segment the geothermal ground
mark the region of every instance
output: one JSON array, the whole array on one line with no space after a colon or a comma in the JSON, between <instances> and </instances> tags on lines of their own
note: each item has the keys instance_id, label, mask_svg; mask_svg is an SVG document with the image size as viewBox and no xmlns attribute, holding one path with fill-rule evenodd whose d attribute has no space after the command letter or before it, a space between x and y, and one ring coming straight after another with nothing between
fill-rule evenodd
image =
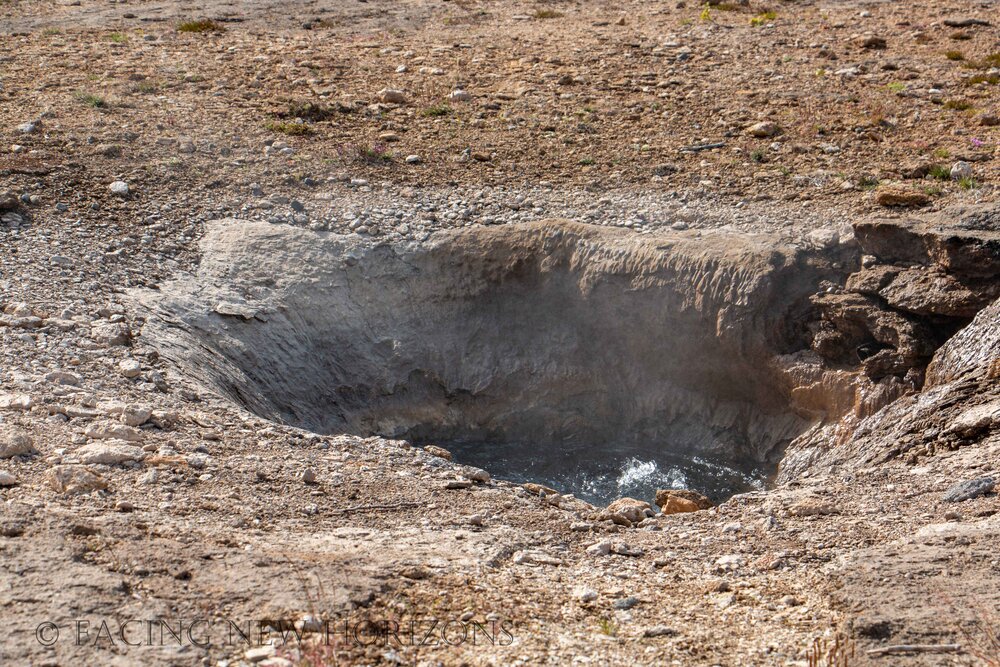
<instances>
[{"instance_id":1,"label":"geothermal ground","mask_svg":"<svg viewBox=\"0 0 1000 667\"><path fill-rule=\"evenodd\" d=\"M0 665L803 665L1000 665L1000 516L995 481L1000 471L1000 8L996 2L679 2L348 0L223 3L0 0L0 619Z\"/></svg>"}]
</instances>

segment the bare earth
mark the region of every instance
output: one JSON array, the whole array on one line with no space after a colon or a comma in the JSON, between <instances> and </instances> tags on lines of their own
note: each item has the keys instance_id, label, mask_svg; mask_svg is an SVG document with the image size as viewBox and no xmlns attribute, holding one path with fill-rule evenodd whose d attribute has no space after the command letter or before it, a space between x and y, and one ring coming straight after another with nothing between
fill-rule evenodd
<instances>
[{"instance_id":1,"label":"bare earth","mask_svg":"<svg viewBox=\"0 0 1000 667\"><path fill-rule=\"evenodd\" d=\"M816 641L848 643L851 665L1000 665L1000 519L995 491L953 504L941 499L950 486L1000 471L1000 307L994 302L1000 262L996 208L978 226L949 211L991 209L1000 185L1000 4L993 2L755 2L708 8L685 2L352 1L209 3L0 0L0 454L0 665L815 665ZM581 501L485 476L402 440L309 432L253 414L175 358L143 327L155 314L140 299L199 269L213 280L226 272L202 265L208 222L223 218L273 223L287 233L343 234L370 244L420 244L444 230L560 218L613 227L642 240L757 235L783 247L852 251L859 223L924 216L945 251L915 259L871 250L873 267L917 268L973 287L949 292L947 316L874 296L872 308L907 310L906 322L970 328L886 377L835 363L813 387L825 409L841 394L837 373L863 384L842 425L798 442L774 486L703 511L655 516L623 525ZM959 266L947 248L960 223L975 236L974 262ZM274 647L268 640L325 624L329 631ZM392 622L400 637L373 636L364 621ZM246 259L236 277L259 287L252 263ZM180 24L211 18L205 32L179 32ZM291 264L273 270L278 283L302 269ZM828 324L842 312L826 303Z\"/></svg>"}]
</instances>

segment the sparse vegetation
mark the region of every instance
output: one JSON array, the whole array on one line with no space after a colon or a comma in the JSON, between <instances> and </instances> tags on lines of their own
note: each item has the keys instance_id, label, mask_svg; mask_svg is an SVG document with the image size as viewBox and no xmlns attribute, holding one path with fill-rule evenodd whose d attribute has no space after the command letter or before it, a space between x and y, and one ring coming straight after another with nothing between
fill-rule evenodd
<instances>
[{"instance_id":1,"label":"sparse vegetation","mask_svg":"<svg viewBox=\"0 0 1000 667\"><path fill-rule=\"evenodd\" d=\"M1000 75L996 74L988 74L984 73L975 75L965 80L966 85L973 85L981 83L985 83L993 85L997 85L1000 84Z\"/></svg>"},{"instance_id":2,"label":"sparse vegetation","mask_svg":"<svg viewBox=\"0 0 1000 667\"><path fill-rule=\"evenodd\" d=\"M440 117L448 115L452 112L452 108L447 105L436 105L423 110L420 114L426 117Z\"/></svg>"},{"instance_id":3,"label":"sparse vegetation","mask_svg":"<svg viewBox=\"0 0 1000 667\"><path fill-rule=\"evenodd\" d=\"M349 145L338 148L338 153L342 159L369 165L380 165L390 163L393 159L393 155L384 144L377 143L370 146L358 145Z\"/></svg>"},{"instance_id":4,"label":"sparse vegetation","mask_svg":"<svg viewBox=\"0 0 1000 667\"><path fill-rule=\"evenodd\" d=\"M210 19L202 19L183 22L177 26L177 32L192 33L225 32L224 26Z\"/></svg>"},{"instance_id":5,"label":"sparse vegetation","mask_svg":"<svg viewBox=\"0 0 1000 667\"><path fill-rule=\"evenodd\" d=\"M542 19L540 20L559 18L565 15L561 12L549 9L539 9L534 12L532 16L536 19Z\"/></svg>"},{"instance_id":6,"label":"sparse vegetation","mask_svg":"<svg viewBox=\"0 0 1000 667\"><path fill-rule=\"evenodd\" d=\"M945 56L948 60L957 61L963 61L965 58L964 54L960 51L956 50L950 50L945 52Z\"/></svg>"},{"instance_id":7,"label":"sparse vegetation","mask_svg":"<svg viewBox=\"0 0 1000 667\"><path fill-rule=\"evenodd\" d=\"M902 92L906 87L904 83L900 82L891 82L885 86L890 92L897 93Z\"/></svg>"},{"instance_id":8,"label":"sparse vegetation","mask_svg":"<svg viewBox=\"0 0 1000 667\"><path fill-rule=\"evenodd\" d=\"M964 190L970 190L978 188L978 182L974 179L970 177L964 177L959 179L958 179L957 183L960 188Z\"/></svg>"},{"instance_id":9,"label":"sparse vegetation","mask_svg":"<svg viewBox=\"0 0 1000 667\"><path fill-rule=\"evenodd\" d=\"M271 121L265 124L266 128L271 131L291 136L305 136L313 134L314 130L307 124L300 122Z\"/></svg>"},{"instance_id":10,"label":"sparse vegetation","mask_svg":"<svg viewBox=\"0 0 1000 667\"><path fill-rule=\"evenodd\" d=\"M950 180L950 169L948 166L941 164L934 164L928 170L928 175L937 180L945 181Z\"/></svg>"},{"instance_id":11,"label":"sparse vegetation","mask_svg":"<svg viewBox=\"0 0 1000 667\"><path fill-rule=\"evenodd\" d=\"M698 18L703 22L712 22L711 7L707 2L703 7L703 8Z\"/></svg>"},{"instance_id":12,"label":"sparse vegetation","mask_svg":"<svg viewBox=\"0 0 1000 667\"><path fill-rule=\"evenodd\" d=\"M949 99L942 104L945 109L960 111L964 111L972 109L973 105L969 102L965 100Z\"/></svg>"},{"instance_id":13,"label":"sparse vegetation","mask_svg":"<svg viewBox=\"0 0 1000 667\"><path fill-rule=\"evenodd\" d=\"M606 618L599 619L599 629L602 634L612 637L617 636L618 626L612 619Z\"/></svg>"},{"instance_id":14,"label":"sparse vegetation","mask_svg":"<svg viewBox=\"0 0 1000 667\"><path fill-rule=\"evenodd\" d=\"M120 44L128 42L128 36L122 33L117 32L109 34L109 41Z\"/></svg>"},{"instance_id":15,"label":"sparse vegetation","mask_svg":"<svg viewBox=\"0 0 1000 667\"><path fill-rule=\"evenodd\" d=\"M307 101L291 101L287 103L287 107L274 115L281 119L300 119L312 122L321 122L329 119L335 115L336 111L328 106Z\"/></svg>"},{"instance_id":16,"label":"sparse vegetation","mask_svg":"<svg viewBox=\"0 0 1000 667\"><path fill-rule=\"evenodd\" d=\"M806 653L806 664L810 667L849 667L856 654L856 647L855 642L838 631L831 640L824 637L815 639Z\"/></svg>"},{"instance_id":17,"label":"sparse vegetation","mask_svg":"<svg viewBox=\"0 0 1000 667\"><path fill-rule=\"evenodd\" d=\"M776 19L778 15L773 11L767 11L758 15L750 20L750 24L753 26L760 26L765 24Z\"/></svg>"},{"instance_id":18,"label":"sparse vegetation","mask_svg":"<svg viewBox=\"0 0 1000 667\"><path fill-rule=\"evenodd\" d=\"M585 157L579 160L579 164L582 166L590 166L596 164L596 161L591 157Z\"/></svg>"},{"instance_id":19,"label":"sparse vegetation","mask_svg":"<svg viewBox=\"0 0 1000 667\"><path fill-rule=\"evenodd\" d=\"M110 106L106 99L98 95L81 91L79 91L73 96L79 101L88 106L99 109L105 109Z\"/></svg>"}]
</instances>

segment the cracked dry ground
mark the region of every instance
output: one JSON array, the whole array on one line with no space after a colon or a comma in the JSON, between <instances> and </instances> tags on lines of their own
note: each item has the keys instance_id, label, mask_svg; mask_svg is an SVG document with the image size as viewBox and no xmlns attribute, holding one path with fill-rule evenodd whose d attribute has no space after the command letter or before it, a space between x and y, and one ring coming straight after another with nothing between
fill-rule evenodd
<instances>
[{"instance_id":1,"label":"cracked dry ground","mask_svg":"<svg viewBox=\"0 0 1000 667\"><path fill-rule=\"evenodd\" d=\"M1000 33L994 2L756 2L705 8L690 2L363 2L199 3L0 0L0 472L0 615L5 623L0 665L479 664L808 665L816 638L853 643L852 665L997 664L986 631L997 626L1000 530L994 493L946 504L942 495L956 483L997 475L999 452L998 365L996 208ZM225 218L272 223L284 233L344 234L364 245L423 243L439 230L529 222L553 216L621 228L626 237L678 240L762 234L776 244L846 255L842 281L816 286L813 358L787 362L800 407L816 421L820 408L839 417L798 439L773 490L740 495L712 509L628 521L565 496L497 480L399 440L310 433L249 414L162 355L130 288L156 289L199 268L208 221ZM228 622L310 630L318 619L334 624L328 647L249 647L233 639ZM209 646L160 634L133 647L100 631L131 619L204 624L191 634ZM416 644L345 637L340 624L368 619L415 623ZM871 329L880 368L838 358L838 347ZM455 639L473 623L508 623L496 642ZM880 653L895 645L933 646L944 652ZM179 25L210 18L205 32L180 32ZM275 275L295 277L293 263Z\"/></svg>"}]
</instances>

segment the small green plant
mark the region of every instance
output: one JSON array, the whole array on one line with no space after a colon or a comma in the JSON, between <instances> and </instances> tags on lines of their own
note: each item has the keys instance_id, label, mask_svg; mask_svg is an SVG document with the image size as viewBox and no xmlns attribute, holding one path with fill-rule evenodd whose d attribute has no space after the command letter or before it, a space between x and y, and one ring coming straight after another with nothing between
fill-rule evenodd
<instances>
[{"instance_id":1,"label":"small green plant","mask_svg":"<svg viewBox=\"0 0 1000 667\"><path fill-rule=\"evenodd\" d=\"M973 105L969 102L964 100L950 99L943 103L943 107L946 109L958 111L965 111L971 109Z\"/></svg>"},{"instance_id":2,"label":"small green plant","mask_svg":"<svg viewBox=\"0 0 1000 667\"><path fill-rule=\"evenodd\" d=\"M78 91L74 95L77 100L88 106L99 109L104 109L110 107L106 99L95 94Z\"/></svg>"},{"instance_id":3,"label":"small green plant","mask_svg":"<svg viewBox=\"0 0 1000 667\"><path fill-rule=\"evenodd\" d=\"M589 157L584 157L579 160L579 165L586 166L590 166L596 164L595 158Z\"/></svg>"},{"instance_id":4,"label":"small green plant","mask_svg":"<svg viewBox=\"0 0 1000 667\"><path fill-rule=\"evenodd\" d=\"M960 51L956 50L950 50L945 52L945 56L948 60L955 61L963 61L965 58L964 54Z\"/></svg>"},{"instance_id":5,"label":"small green plant","mask_svg":"<svg viewBox=\"0 0 1000 667\"><path fill-rule=\"evenodd\" d=\"M275 115L279 118L284 119L301 119L313 122L319 122L327 120L335 114L334 110L327 106L307 101L291 101L284 110L280 111Z\"/></svg>"},{"instance_id":6,"label":"small green plant","mask_svg":"<svg viewBox=\"0 0 1000 667\"><path fill-rule=\"evenodd\" d=\"M52 36L61 35L62 31L57 28L47 28L42 31L42 35L47 36Z\"/></svg>"},{"instance_id":7,"label":"small green plant","mask_svg":"<svg viewBox=\"0 0 1000 667\"><path fill-rule=\"evenodd\" d=\"M437 105L428 108L422 111L421 114L426 117L440 117L448 115L452 113L451 107L447 105Z\"/></svg>"},{"instance_id":8,"label":"small green plant","mask_svg":"<svg viewBox=\"0 0 1000 667\"><path fill-rule=\"evenodd\" d=\"M183 22L177 26L177 31L187 33L201 33L216 32L220 33L226 30L221 24L209 19L202 19Z\"/></svg>"},{"instance_id":9,"label":"small green plant","mask_svg":"<svg viewBox=\"0 0 1000 667\"><path fill-rule=\"evenodd\" d=\"M766 11L751 19L750 21L750 25L755 27L763 25L768 22L777 19L777 14L773 11Z\"/></svg>"},{"instance_id":10,"label":"small green plant","mask_svg":"<svg viewBox=\"0 0 1000 667\"><path fill-rule=\"evenodd\" d=\"M1000 75L983 73L972 76L965 80L966 85L973 85L981 83L986 83L992 85L996 85L1000 84Z\"/></svg>"},{"instance_id":11,"label":"small green plant","mask_svg":"<svg viewBox=\"0 0 1000 667\"><path fill-rule=\"evenodd\" d=\"M265 124L266 129L275 132L291 136L306 136L314 133L313 129L304 123L273 121Z\"/></svg>"},{"instance_id":12,"label":"small green plant","mask_svg":"<svg viewBox=\"0 0 1000 667\"><path fill-rule=\"evenodd\" d=\"M763 150L758 149L750 152L750 158L752 162L759 164L765 162L766 155Z\"/></svg>"},{"instance_id":13,"label":"small green plant","mask_svg":"<svg viewBox=\"0 0 1000 667\"><path fill-rule=\"evenodd\" d=\"M960 188L964 190L970 190L974 189L978 187L978 183L974 179L970 177L964 177L959 179L958 179L957 183Z\"/></svg>"},{"instance_id":14,"label":"small green plant","mask_svg":"<svg viewBox=\"0 0 1000 667\"><path fill-rule=\"evenodd\" d=\"M533 17L539 20L560 18L560 17L564 16L562 13L554 10L546 9L540 9L533 12Z\"/></svg>"},{"instance_id":15,"label":"small green plant","mask_svg":"<svg viewBox=\"0 0 1000 667\"><path fill-rule=\"evenodd\" d=\"M712 18L710 5L707 2L703 7L703 8L698 18L703 22L711 22Z\"/></svg>"},{"instance_id":16,"label":"small green plant","mask_svg":"<svg viewBox=\"0 0 1000 667\"><path fill-rule=\"evenodd\" d=\"M128 36L122 33L115 32L109 35L109 39L111 42L120 44L128 41Z\"/></svg>"},{"instance_id":17,"label":"small green plant","mask_svg":"<svg viewBox=\"0 0 1000 667\"><path fill-rule=\"evenodd\" d=\"M950 152L945 148L938 148L933 151L933 156L942 159L946 159L950 156Z\"/></svg>"},{"instance_id":18,"label":"small green plant","mask_svg":"<svg viewBox=\"0 0 1000 667\"><path fill-rule=\"evenodd\" d=\"M599 619L599 628L601 633L608 636L613 637L617 635L617 624L613 620L606 618Z\"/></svg>"},{"instance_id":19,"label":"small green plant","mask_svg":"<svg viewBox=\"0 0 1000 667\"><path fill-rule=\"evenodd\" d=\"M891 82L885 86L890 92L897 93L902 92L906 87L904 83L900 82Z\"/></svg>"},{"instance_id":20,"label":"small green plant","mask_svg":"<svg viewBox=\"0 0 1000 667\"><path fill-rule=\"evenodd\" d=\"M950 169L946 165L940 164L933 164L928 170L928 175L937 180L945 181L950 180Z\"/></svg>"}]
</instances>

